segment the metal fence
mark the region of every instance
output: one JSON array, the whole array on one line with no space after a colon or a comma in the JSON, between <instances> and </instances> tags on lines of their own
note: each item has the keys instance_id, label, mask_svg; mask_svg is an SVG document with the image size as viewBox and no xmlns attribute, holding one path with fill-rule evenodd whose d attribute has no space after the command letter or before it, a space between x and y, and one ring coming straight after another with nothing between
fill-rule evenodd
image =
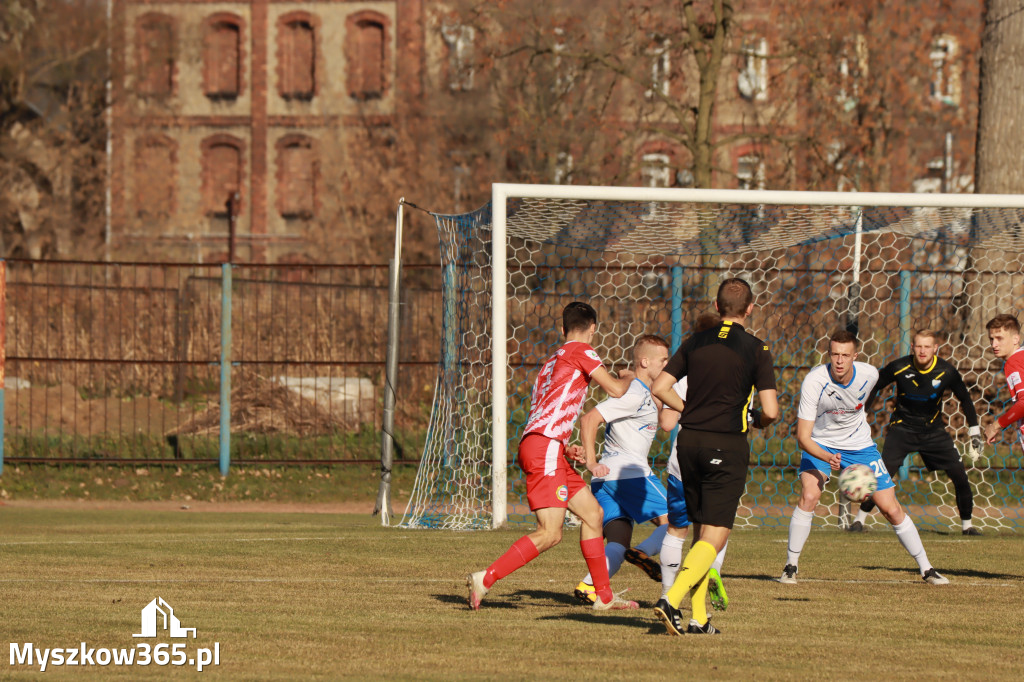
<instances>
[{"instance_id":1,"label":"metal fence","mask_svg":"<svg viewBox=\"0 0 1024 682\"><path fill-rule=\"evenodd\" d=\"M214 265L158 263L110 263L7 260L4 264L4 383L0 383L4 427L0 462L168 464L221 462L283 464L379 461L380 402L384 376L387 315L388 265ZM399 457L414 458L428 419L439 350L440 310L439 272L437 266L406 266L404 276L402 338L396 421Z\"/></svg>"}]
</instances>

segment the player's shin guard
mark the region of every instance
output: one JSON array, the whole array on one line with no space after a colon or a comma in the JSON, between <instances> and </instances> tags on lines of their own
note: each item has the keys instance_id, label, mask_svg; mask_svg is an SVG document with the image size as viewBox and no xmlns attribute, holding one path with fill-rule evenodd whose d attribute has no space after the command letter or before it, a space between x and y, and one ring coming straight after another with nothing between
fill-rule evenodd
<instances>
[{"instance_id":1,"label":"player's shin guard","mask_svg":"<svg viewBox=\"0 0 1024 682\"><path fill-rule=\"evenodd\" d=\"M668 591L666 598L674 608L678 608L684 596L696 585L702 580L706 580L706 575L712 564L717 553L713 545L703 540L694 544L684 559L681 567L672 587Z\"/></svg>"},{"instance_id":2,"label":"player's shin guard","mask_svg":"<svg viewBox=\"0 0 1024 682\"><path fill-rule=\"evenodd\" d=\"M593 579L595 592L603 602L611 602L614 597L610 587L610 581L604 548L604 540L600 538L580 539L581 550Z\"/></svg>"},{"instance_id":3,"label":"player's shin guard","mask_svg":"<svg viewBox=\"0 0 1024 682\"><path fill-rule=\"evenodd\" d=\"M539 554L537 548L528 536L522 536L512 546L487 569L484 579L484 587L489 588L498 580L505 577L535 559Z\"/></svg>"},{"instance_id":4,"label":"player's shin guard","mask_svg":"<svg viewBox=\"0 0 1024 682\"><path fill-rule=\"evenodd\" d=\"M909 515L905 515L904 520L893 527L900 542L906 550L918 564L922 575L932 566L929 561L921 540L917 529Z\"/></svg>"},{"instance_id":5,"label":"player's shin guard","mask_svg":"<svg viewBox=\"0 0 1024 682\"><path fill-rule=\"evenodd\" d=\"M667 593L672 586L678 573L682 560L685 538L681 538L670 534L667 534L663 541L659 556L662 572L663 595Z\"/></svg>"}]
</instances>

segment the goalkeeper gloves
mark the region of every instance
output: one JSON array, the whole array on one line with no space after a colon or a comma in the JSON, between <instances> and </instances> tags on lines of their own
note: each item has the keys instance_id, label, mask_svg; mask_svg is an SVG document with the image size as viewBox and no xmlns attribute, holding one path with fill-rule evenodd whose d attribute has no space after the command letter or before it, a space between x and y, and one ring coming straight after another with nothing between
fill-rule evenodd
<instances>
[{"instance_id":1,"label":"goalkeeper gloves","mask_svg":"<svg viewBox=\"0 0 1024 682\"><path fill-rule=\"evenodd\" d=\"M981 456L985 443L985 441L981 433L980 426L972 426L968 428L969 443L965 453L970 460L972 464L976 463Z\"/></svg>"}]
</instances>

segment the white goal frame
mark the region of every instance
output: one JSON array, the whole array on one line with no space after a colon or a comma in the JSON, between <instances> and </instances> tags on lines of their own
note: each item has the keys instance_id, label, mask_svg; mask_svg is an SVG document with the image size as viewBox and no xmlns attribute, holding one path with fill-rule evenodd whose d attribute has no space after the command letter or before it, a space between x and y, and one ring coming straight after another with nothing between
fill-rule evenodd
<instances>
[{"instance_id":1,"label":"white goal frame","mask_svg":"<svg viewBox=\"0 0 1024 682\"><path fill-rule=\"evenodd\" d=\"M826 192L751 190L678 189L601 186L543 185L494 183L492 189L492 528L506 525L508 512L507 451L507 425L508 411L507 368L507 200L517 198L683 203L690 202L861 207L865 206L980 209L989 208L1024 209L1024 195ZM859 222L855 240L860 246Z\"/></svg>"}]
</instances>

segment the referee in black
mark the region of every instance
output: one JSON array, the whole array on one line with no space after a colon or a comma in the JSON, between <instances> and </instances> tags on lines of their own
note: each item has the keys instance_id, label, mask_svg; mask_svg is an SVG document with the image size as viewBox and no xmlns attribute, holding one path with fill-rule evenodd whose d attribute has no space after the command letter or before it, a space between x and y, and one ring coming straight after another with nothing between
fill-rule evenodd
<instances>
[{"instance_id":1,"label":"referee in black","mask_svg":"<svg viewBox=\"0 0 1024 682\"><path fill-rule=\"evenodd\" d=\"M686 338L655 382L651 392L667 406L680 412L677 452L688 515L693 523L693 545L684 559L674 584L655 607L655 613L666 625L670 634L681 635L684 630L678 609L683 597L691 590L692 618L684 632L695 634L717 634L707 614L706 603L709 567L728 539L745 486L749 460L748 428L767 426L779 417L774 366L768 345L747 332L742 325L753 310L753 293L746 281L735 277L721 282L715 304L723 322ZM688 379L687 400L683 402L671 387L684 376ZM754 389L759 393L761 412L750 410Z\"/></svg>"},{"instance_id":2,"label":"referee in black","mask_svg":"<svg viewBox=\"0 0 1024 682\"><path fill-rule=\"evenodd\" d=\"M864 405L868 411L883 389L895 381L896 387L896 408L890 420L882 452L883 463L890 475L895 479L906 455L917 451L929 471L944 470L953 484L963 535L981 535L981 531L972 525L973 495L964 465L951 437L945 428L942 405L948 390L957 398L969 426L968 433L971 440L970 456L975 460L984 446L977 413L961 375L953 365L936 355L938 345L936 331L922 330L915 332L911 354L889 363L880 370L878 381ZM848 529L855 532L864 531L864 521L875 506L870 498L861 505L860 510Z\"/></svg>"}]
</instances>

